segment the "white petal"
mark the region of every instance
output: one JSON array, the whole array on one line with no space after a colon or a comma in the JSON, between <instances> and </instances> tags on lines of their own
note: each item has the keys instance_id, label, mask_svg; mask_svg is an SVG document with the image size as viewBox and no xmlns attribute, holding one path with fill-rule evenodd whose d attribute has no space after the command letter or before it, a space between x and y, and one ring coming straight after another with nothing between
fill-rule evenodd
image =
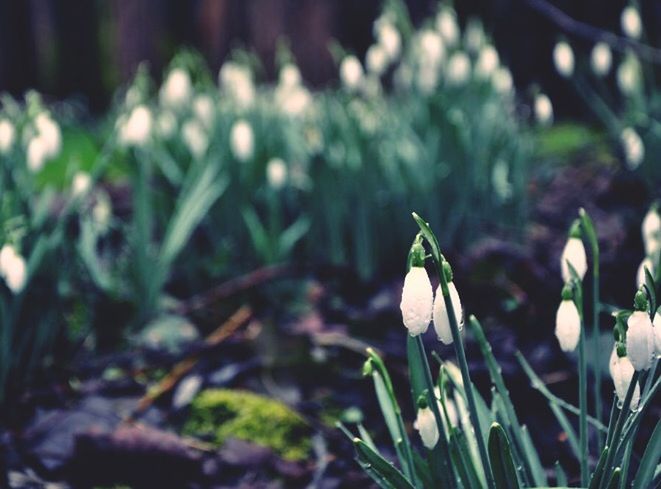
<instances>
[{"instance_id":1,"label":"white petal","mask_svg":"<svg viewBox=\"0 0 661 489\"><path fill-rule=\"evenodd\" d=\"M652 323L647 313L643 311L635 311L629 318L627 323L628 327L626 337L626 341L627 355L636 370L646 370L651 367L655 351L655 334Z\"/></svg>"},{"instance_id":2,"label":"white petal","mask_svg":"<svg viewBox=\"0 0 661 489\"><path fill-rule=\"evenodd\" d=\"M426 448L431 449L435 446L439 438L439 433L435 418L433 413L429 407L425 408L419 409L417 415L416 421L414 423L414 427L419 433Z\"/></svg>"},{"instance_id":3,"label":"white petal","mask_svg":"<svg viewBox=\"0 0 661 489\"><path fill-rule=\"evenodd\" d=\"M562 278L566 284L572 277L567 261L571 264L576 271L580 279L583 279L587 270L587 260L585 248L581 239L577 238L569 238L561 255L561 264Z\"/></svg>"},{"instance_id":4,"label":"white petal","mask_svg":"<svg viewBox=\"0 0 661 489\"><path fill-rule=\"evenodd\" d=\"M577 308L573 301L569 300L563 300L558 308L556 316L556 325L555 334L563 351L568 352L574 351L580 338L580 333L581 329L580 318Z\"/></svg>"},{"instance_id":5,"label":"white petal","mask_svg":"<svg viewBox=\"0 0 661 489\"><path fill-rule=\"evenodd\" d=\"M618 357L615 348L611 356L610 369L619 403L623 403L634 373L634 368L628 357ZM639 385L636 385L630 406L632 410L637 408L640 397L640 389Z\"/></svg>"},{"instance_id":6,"label":"white petal","mask_svg":"<svg viewBox=\"0 0 661 489\"><path fill-rule=\"evenodd\" d=\"M442 292L441 285L437 288L434 302L433 315L434 326L438 339L446 345L451 344L453 340L451 328L447 310ZM463 310L458 292L453 282L449 282L448 285L449 292L458 326L460 331L463 329Z\"/></svg>"},{"instance_id":7,"label":"white petal","mask_svg":"<svg viewBox=\"0 0 661 489\"><path fill-rule=\"evenodd\" d=\"M400 307L403 317L403 321L409 332L413 336L426 332L430 322L431 318L433 303L433 290L426 270L422 267L412 267L405 278Z\"/></svg>"}]
</instances>

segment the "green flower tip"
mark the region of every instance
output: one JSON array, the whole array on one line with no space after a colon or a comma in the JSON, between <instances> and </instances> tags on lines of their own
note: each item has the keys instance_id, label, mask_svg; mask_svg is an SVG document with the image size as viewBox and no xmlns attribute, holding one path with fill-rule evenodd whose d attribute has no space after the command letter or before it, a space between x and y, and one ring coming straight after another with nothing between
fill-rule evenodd
<instances>
[{"instance_id":1,"label":"green flower tip","mask_svg":"<svg viewBox=\"0 0 661 489\"><path fill-rule=\"evenodd\" d=\"M371 358L368 358L363 365L362 372L363 376L367 377L372 375L374 371L374 369L373 362Z\"/></svg>"},{"instance_id":2,"label":"green flower tip","mask_svg":"<svg viewBox=\"0 0 661 489\"><path fill-rule=\"evenodd\" d=\"M621 358L625 357L627 353L626 348L626 346L624 342L618 342L616 345L616 351L619 358Z\"/></svg>"},{"instance_id":3,"label":"green flower tip","mask_svg":"<svg viewBox=\"0 0 661 489\"><path fill-rule=\"evenodd\" d=\"M428 403L427 398L428 391L426 390L418 397L417 401L417 405L418 409L424 409L428 407Z\"/></svg>"},{"instance_id":4,"label":"green flower tip","mask_svg":"<svg viewBox=\"0 0 661 489\"><path fill-rule=\"evenodd\" d=\"M568 234L569 238L581 238L581 223L579 219L575 219L572 224L571 226Z\"/></svg>"},{"instance_id":5,"label":"green flower tip","mask_svg":"<svg viewBox=\"0 0 661 489\"><path fill-rule=\"evenodd\" d=\"M426 254L424 247L422 244L422 237L419 233L415 239L410 249L410 261L411 267L424 267L425 262Z\"/></svg>"},{"instance_id":6,"label":"green flower tip","mask_svg":"<svg viewBox=\"0 0 661 489\"><path fill-rule=\"evenodd\" d=\"M561 296L561 297L563 301L568 300L572 300L573 298L573 290L570 284L565 284L562 289Z\"/></svg>"},{"instance_id":7,"label":"green flower tip","mask_svg":"<svg viewBox=\"0 0 661 489\"><path fill-rule=\"evenodd\" d=\"M445 279L447 283L449 283L453 281L453 273L451 265L446 261L444 259L442 267Z\"/></svg>"},{"instance_id":8,"label":"green flower tip","mask_svg":"<svg viewBox=\"0 0 661 489\"><path fill-rule=\"evenodd\" d=\"M636 311L647 311L649 304L646 294L642 286L637 292L634 299L634 307Z\"/></svg>"}]
</instances>

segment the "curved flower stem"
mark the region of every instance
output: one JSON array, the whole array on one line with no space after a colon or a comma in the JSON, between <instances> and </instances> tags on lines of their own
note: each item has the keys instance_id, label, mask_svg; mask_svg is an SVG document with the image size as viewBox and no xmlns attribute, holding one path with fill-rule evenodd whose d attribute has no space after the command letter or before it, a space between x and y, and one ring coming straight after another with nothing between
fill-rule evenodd
<instances>
[{"instance_id":1,"label":"curved flower stem","mask_svg":"<svg viewBox=\"0 0 661 489\"><path fill-rule=\"evenodd\" d=\"M433 259L440 282L442 292L447 311L453 339L453 344L462 376L472 424L475 432L479 451L487 482L487 486L491 489L496 488L489 460L484 437L479 422L473 390L462 340L456 316L449 292L448 284L443 271L443 263L445 259L441 253L437 239L427 223L414 212L413 217L420 228L423 236L430 245Z\"/></svg>"}]
</instances>

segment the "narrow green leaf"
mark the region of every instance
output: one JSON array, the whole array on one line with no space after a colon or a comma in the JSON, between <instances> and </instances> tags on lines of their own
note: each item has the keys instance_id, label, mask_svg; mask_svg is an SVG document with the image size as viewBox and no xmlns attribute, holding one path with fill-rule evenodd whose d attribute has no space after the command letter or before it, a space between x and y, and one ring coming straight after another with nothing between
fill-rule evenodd
<instances>
[{"instance_id":1,"label":"narrow green leaf","mask_svg":"<svg viewBox=\"0 0 661 489\"><path fill-rule=\"evenodd\" d=\"M603 450L593 473L589 484L588 489L595 489L599 487L604 473L604 469L605 463L608 457L609 448L607 445Z\"/></svg>"},{"instance_id":2,"label":"narrow green leaf","mask_svg":"<svg viewBox=\"0 0 661 489\"><path fill-rule=\"evenodd\" d=\"M657 421L657 423L653 433L647 444L646 448L640 463L639 468L634 480L633 489L645 489L652 486L652 482L657 464L658 465L661 454L661 421Z\"/></svg>"},{"instance_id":3,"label":"narrow green leaf","mask_svg":"<svg viewBox=\"0 0 661 489\"><path fill-rule=\"evenodd\" d=\"M568 482L566 474L559 461L556 461L554 465L555 472L556 476L556 486L567 486Z\"/></svg>"},{"instance_id":4,"label":"narrow green leaf","mask_svg":"<svg viewBox=\"0 0 661 489\"><path fill-rule=\"evenodd\" d=\"M519 489L519 485L514 464L511 453L510 445L505 432L502 427L497 423L493 423L489 434L488 451L494 478L497 489Z\"/></svg>"},{"instance_id":5,"label":"narrow green leaf","mask_svg":"<svg viewBox=\"0 0 661 489\"><path fill-rule=\"evenodd\" d=\"M356 437L354 440L354 446L356 450L358 461L361 466L365 471L378 485L384 489L414 489L413 484L392 464L371 449L366 443Z\"/></svg>"},{"instance_id":6,"label":"narrow green leaf","mask_svg":"<svg viewBox=\"0 0 661 489\"><path fill-rule=\"evenodd\" d=\"M451 428L450 441L450 452L452 456L455 468L465 488L473 488L477 489L483 487L483 483L477 473L472 455L466 439L465 433L455 428Z\"/></svg>"},{"instance_id":7,"label":"narrow green leaf","mask_svg":"<svg viewBox=\"0 0 661 489\"><path fill-rule=\"evenodd\" d=\"M606 487L606 489L617 489L618 487L621 475L621 470L618 466L613 472Z\"/></svg>"},{"instance_id":8,"label":"narrow green leaf","mask_svg":"<svg viewBox=\"0 0 661 489\"><path fill-rule=\"evenodd\" d=\"M657 305L657 299L656 294L657 286L655 280L651 274L650 270L646 266L644 270L645 276L645 287L651 303L650 308L651 311L656 311Z\"/></svg>"}]
</instances>

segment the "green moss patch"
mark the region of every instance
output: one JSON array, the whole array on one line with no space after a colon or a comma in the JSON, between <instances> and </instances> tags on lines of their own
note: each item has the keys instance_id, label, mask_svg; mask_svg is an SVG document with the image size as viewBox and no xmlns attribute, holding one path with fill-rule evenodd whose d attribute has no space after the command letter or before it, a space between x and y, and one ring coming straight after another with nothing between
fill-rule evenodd
<instances>
[{"instance_id":1,"label":"green moss patch","mask_svg":"<svg viewBox=\"0 0 661 489\"><path fill-rule=\"evenodd\" d=\"M183 430L186 435L208 437L219 446L228 438L234 438L252 442L272 449L275 453L288 460L302 460L308 457L310 450L310 429L304 419L297 413L282 403L250 392L224 389L209 389L200 393L192 402L190 415Z\"/></svg>"}]
</instances>

